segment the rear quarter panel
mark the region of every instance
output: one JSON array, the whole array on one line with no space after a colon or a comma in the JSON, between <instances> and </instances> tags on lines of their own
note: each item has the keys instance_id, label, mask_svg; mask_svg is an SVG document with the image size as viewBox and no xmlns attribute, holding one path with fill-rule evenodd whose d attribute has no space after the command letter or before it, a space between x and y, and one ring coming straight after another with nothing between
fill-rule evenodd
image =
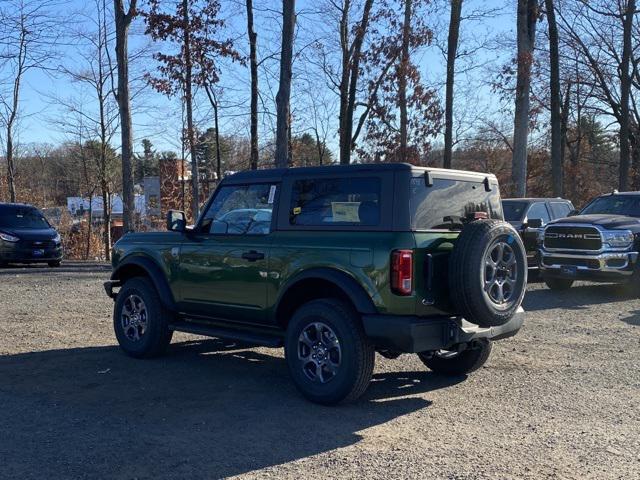
<instances>
[{"instance_id":1,"label":"rear quarter panel","mask_svg":"<svg viewBox=\"0 0 640 480\"><path fill-rule=\"evenodd\" d=\"M295 275L312 268L331 268L345 273L357 281L367 293L380 313L405 314L415 314L415 299L411 297L400 297L392 294L390 288L390 252L394 249L411 249L415 247L413 234L401 232L362 232L298 231L292 232L280 231L275 233L269 260L268 303L273 308L280 292Z\"/></svg>"}]
</instances>

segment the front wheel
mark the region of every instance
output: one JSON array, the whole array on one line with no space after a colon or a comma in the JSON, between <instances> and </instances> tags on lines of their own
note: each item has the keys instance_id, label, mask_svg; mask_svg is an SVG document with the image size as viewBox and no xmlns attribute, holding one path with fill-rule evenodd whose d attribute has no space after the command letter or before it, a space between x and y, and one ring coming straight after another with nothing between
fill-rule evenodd
<instances>
[{"instance_id":1,"label":"front wheel","mask_svg":"<svg viewBox=\"0 0 640 480\"><path fill-rule=\"evenodd\" d=\"M126 281L118 293L114 310L114 328L116 337L122 350L129 355L136 358L147 358L157 356L164 353L171 340L173 332L168 326L173 316L171 312L164 308L154 286L148 278L142 277L136 277Z\"/></svg>"},{"instance_id":2,"label":"front wheel","mask_svg":"<svg viewBox=\"0 0 640 480\"><path fill-rule=\"evenodd\" d=\"M427 352L419 353L418 355L423 364L436 373L447 375L462 375L470 373L480 368L485 364L489 357L492 349L492 344L490 340L482 339L468 346L463 350L441 350L433 352Z\"/></svg>"},{"instance_id":3,"label":"front wheel","mask_svg":"<svg viewBox=\"0 0 640 480\"><path fill-rule=\"evenodd\" d=\"M373 372L375 351L373 346L365 334L357 314L349 305L336 299L321 299L311 301L301 306L295 313L288 326L285 347L285 357L293 380L297 388L307 399L320 404L331 405L353 401L363 394L369 384Z\"/></svg>"},{"instance_id":4,"label":"front wheel","mask_svg":"<svg viewBox=\"0 0 640 480\"><path fill-rule=\"evenodd\" d=\"M50 261L48 262L48 266L52 268L57 268L61 266L61 261L59 260L55 261Z\"/></svg>"},{"instance_id":5,"label":"front wheel","mask_svg":"<svg viewBox=\"0 0 640 480\"><path fill-rule=\"evenodd\" d=\"M567 279L555 277L545 277L544 279L545 283L549 289L556 291L560 291L567 290L571 287L574 282L572 279Z\"/></svg>"}]
</instances>

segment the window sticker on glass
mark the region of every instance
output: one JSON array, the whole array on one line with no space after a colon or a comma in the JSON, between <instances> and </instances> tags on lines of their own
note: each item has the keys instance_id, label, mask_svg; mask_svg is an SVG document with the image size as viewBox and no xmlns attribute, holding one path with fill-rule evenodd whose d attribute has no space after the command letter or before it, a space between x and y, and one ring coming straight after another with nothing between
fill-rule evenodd
<instances>
[{"instance_id":1,"label":"window sticker on glass","mask_svg":"<svg viewBox=\"0 0 640 480\"><path fill-rule=\"evenodd\" d=\"M268 204L270 205L274 203L274 201L276 190L276 185L271 185L270 188L267 205Z\"/></svg>"},{"instance_id":2,"label":"window sticker on glass","mask_svg":"<svg viewBox=\"0 0 640 480\"><path fill-rule=\"evenodd\" d=\"M359 210L360 202L331 202L333 222L341 222L360 223Z\"/></svg>"}]
</instances>

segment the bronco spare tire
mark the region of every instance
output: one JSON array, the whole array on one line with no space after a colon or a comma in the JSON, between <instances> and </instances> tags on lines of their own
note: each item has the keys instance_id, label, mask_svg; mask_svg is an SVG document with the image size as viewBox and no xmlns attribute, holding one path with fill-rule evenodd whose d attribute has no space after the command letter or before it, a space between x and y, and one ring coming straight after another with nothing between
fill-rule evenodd
<instances>
[{"instance_id":1,"label":"bronco spare tire","mask_svg":"<svg viewBox=\"0 0 640 480\"><path fill-rule=\"evenodd\" d=\"M452 251L449 263L449 280L450 298L455 308L466 320L483 327L499 326L508 322L520 306L525 293L527 278L527 262L525 249L517 231L508 223L498 220L478 220L469 223L463 228Z\"/></svg>"}]
</instances>

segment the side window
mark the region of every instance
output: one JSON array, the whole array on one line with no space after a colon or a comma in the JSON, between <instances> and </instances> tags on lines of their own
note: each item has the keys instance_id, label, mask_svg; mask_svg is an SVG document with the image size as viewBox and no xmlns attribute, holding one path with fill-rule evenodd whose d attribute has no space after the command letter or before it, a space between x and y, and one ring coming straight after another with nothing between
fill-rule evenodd
<instances>
[{"instance_id":1,"label":"side window","mask_svg":"<svg viewBox=\"0 0 640 480\"><path fill-rule=\"evenodd\" d=\"M554 218L562 218L568 216L568 215L572 209L570 205L565 202L551 202L550 204L552 212Z\"/></svg>"},{"instance_id":2,"label":"side window","mask_svg":"<svg viewBox=\"0 0 640 480\"><path fill-rule=\"evenodd\" d=\"M336 225L349 226L353 225L362 226L379 226L381 217L380 200L381 182L379 178L368 178L339 178L304 180L296 180L293 184L289 215L290 225L309 226L329 226Z\"/></svg>"},{"instance_id":3,"label":"side window","mask_svg":"<svg viewBox=\"0 0 640 480\"><path fill-rule=\"evenodd\" d=\"M270 233L273 204L277 185L263 184L254 184L252 185L230 186L222 187L217 193L208 210L205 214L200 226L200 231L214 234L241 235L265 235Z\"/></svg>"},{"instance_id":4,"label":"side window","mask_svg":"<svg viewBox=\"0 0 640 480\"><path fill-rule=\"evenodd\" d=\"M527 215L527 219L541 219L544 224L548 223L550 220L549 214L547 209L545 203L541 202L537 202L532 204L529 210Z\"/></svg>"}]
</instances>

